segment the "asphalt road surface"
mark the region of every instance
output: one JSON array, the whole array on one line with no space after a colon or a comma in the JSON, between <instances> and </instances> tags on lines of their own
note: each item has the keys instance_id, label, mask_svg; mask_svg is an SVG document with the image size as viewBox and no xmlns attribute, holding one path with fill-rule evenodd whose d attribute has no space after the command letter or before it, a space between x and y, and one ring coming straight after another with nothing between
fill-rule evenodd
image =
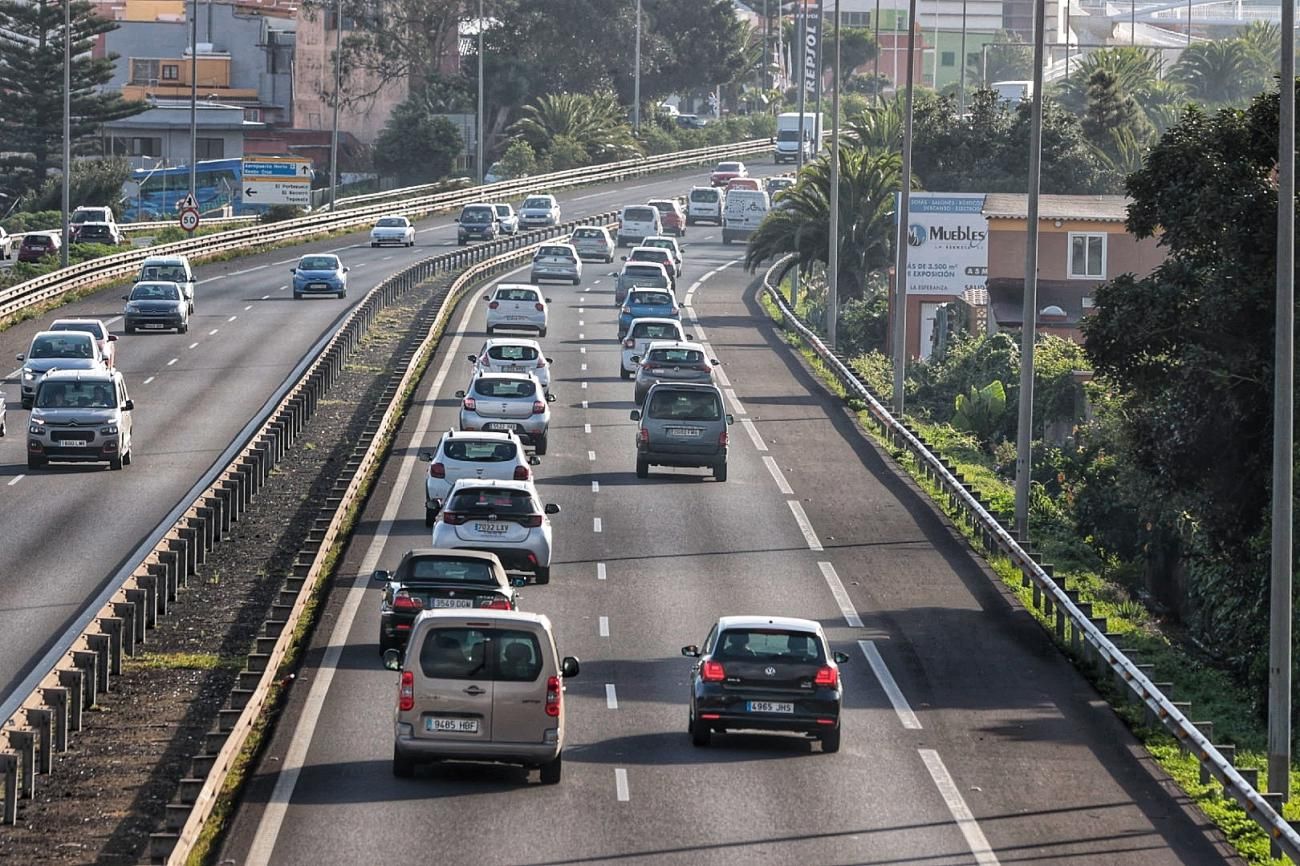
<instances>
[{"instance_id":1,"label":"asphalt road surface","mask_svg":"<svg viewBox=\"0 0 1300 866\"><path fill-rule=\"evenodd\" d=\"M0 400L7 401L7 436L0 439L0 701L51 651L52 644L119 569L131 561L138 545L184 496L287 377L309 349L375 284L404 265L456 248L454 215L442 214L419 223L415 248L369 248L367 232L197 267L196 309L187 335L164 332L121 334L122 287L111 288L0 333L0 359L6 358ZM57 317L93 317L105 320L118 335L117 360L135 404L133 465L118 473L94 464L63 464L29 473L26 464L27 412L20 409L17 353L25 352L33 334ZM630 186L591 186L559 195L563 220L606 211L653 196L685 194L692 183L708 183L701 169L650 177ZM336 251L350 268L348 298L320 297L292 300L289 270L303 252Z\"/></svg>"},{"instance_id":2,"label":"asphalt road surface","mask_svg":"<svg viewBox=\"0 0 1300 866\"><path fill-rule=\"evenodd\" d=\"M723 363L719 377L733 414L729 480L720 484L694 470L657 470L640 482L634 475L632 384L619 379L611 280L601 266L589 267L581 287L554 286L547 354L555 359L550 451L536 471L543 501L559 503L551 584L522 589L521 607L550 616L561 652L582 658L582 675L567 682L568 741L562 783L548 788L517 767L444 763L401 781L390 774L396 675L383 669L377 649L379 591L367 579L374 567L393 567L406 549L430 543L423 521L423 466L416 454L457 422L455 392L468 378L465 355L484 337L481 303L464 308L430 369L351 545L310 652L219 859L230 864L472 863L477 864L635 863L1106 864L1206 864L1232 862L1227 847L1148 760L1110 711L908 481L886 464L834 401L826 397L762 316L736 246L722 246L716 228L691 228L683 280L696 319L689 328ZM715 735L710 749L692 748L686 731L689 661L678 654L682 644L700 643L719 614L788 614L821 620L836 649L849 653L842 751L828 755L796 735Z\"/></svg>"}]
</instances>

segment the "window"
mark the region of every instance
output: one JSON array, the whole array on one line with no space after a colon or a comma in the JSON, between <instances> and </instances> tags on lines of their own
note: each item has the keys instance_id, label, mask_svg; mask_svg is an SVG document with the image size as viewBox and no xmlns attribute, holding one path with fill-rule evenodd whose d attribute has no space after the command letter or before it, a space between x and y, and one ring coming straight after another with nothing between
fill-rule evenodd
<instances>
[{"instance_id":1,"label":"window","mask_svg":"<svg viewBox=\"0 0 1300 866\"><path fill-rule=\"evenodd\" d=\"M105 152L117 156L136 156L157 157L161 155L161 138L143 137L132 137L126 138L111 136L105 138Z\"/></svg>"},{"instance_id":2,"label":"window","mask_svg":"<svg viewBox=\"0 0 1300 866\"><path fill-rule=\"evenodd\" d=\"M160 78L160 60L147 60L132 59L130 84L145 85L156 81Z\"/></svg>"},{"instance_id":3,"label":"window","mask_svg":"<svg viewBox=\"0 0 1300 866\"><path fill-rule=\"evenodd\" d=\"M1069 233L1069 259L1068 278L1104 279L1106 272L1106 235L1102 233Z\"/></svg>"},{"instance_id":4,"label":"window","mask_svg":"<svg viewBox=\"0 0 1300 866\"><path fill-rule=\"evenodd\" d=\"M955 52L949 51L945 51L941 53L940 61L942 66L947 67L952 67L955 63Z\"/></svg>"},{"instance_id":5,"label":"window","mask_svg":"<svg viewBox=\"0 0 1300 866\"><path fill-rule=\"evenodd\" d=\"M217 159L224 158L224 140L220 138L197 138L196 145L197 159Z\"/></svg>"},{"instance_id":6,"label":"window","mask_svg":"<svg viewBox=\"0 0 1300 866\"><path fill-rule=\"evenodd\" d=\"M165 81L177 81L179 78L179 67L175 64L164 64L161 68L161 78Z\"/></svg>"}]
</instances>

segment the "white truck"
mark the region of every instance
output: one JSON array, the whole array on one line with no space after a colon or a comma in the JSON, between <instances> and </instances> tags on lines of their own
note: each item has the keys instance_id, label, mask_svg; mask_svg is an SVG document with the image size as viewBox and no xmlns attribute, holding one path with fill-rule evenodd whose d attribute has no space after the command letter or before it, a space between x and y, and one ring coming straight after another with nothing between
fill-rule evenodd
<instances>
[{"instance_id":1,"label":"white truck","mask_svg":"<svg viewBox=\"0 0 1300 866\"><path fill-rule=\"evenodd\" d=\"M800 112L790 112L777 115L777 132L773 141L774 149L774 162L778 164L797 161L800 147ZM804 158L809 159L816 150L816 143L820 140L822 123L821 113L805 112L803 116L803 144Z\"/></svg>"},{"instance_id":2,"label":"white truck","mask_svg":"<svg viewBox=\"0 0 1300 866\"><path fill-rule=\"evenodd\" d=\"M1003 81L992 82L989 87L996 95L1000 103L1013 108L1023 100L1033 99L1033 80L1007 80Z\"/></svg>"},{"instance_id":3,"label":"white truck","mask_svg":"<svg viewBox=\"0 0 1300 866\"><path fill-rule=\"evenodd\" d=\"M727 193L724 201L722 219L722 239L724 244L729 244L734 240L743 240L756 230L767 214L770 208L770 200L766 191L734 189Z\"/></svg>"}]
</instances>

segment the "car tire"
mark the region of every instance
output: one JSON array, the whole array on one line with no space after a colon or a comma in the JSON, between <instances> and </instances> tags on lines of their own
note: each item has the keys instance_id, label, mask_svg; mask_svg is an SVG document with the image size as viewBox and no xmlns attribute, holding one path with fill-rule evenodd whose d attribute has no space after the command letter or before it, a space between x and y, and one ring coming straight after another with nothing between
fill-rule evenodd
<instances>
[{"instance_id":1,"label":"car tire","mask_svg":"<svg viewBox=\"0 0 1300 866\"><path fill-rule=\"evenodd\" d=\"M547 329L542 327L539 331L539 338L547 338Z\"/></svg>"},{"instance_id":2,"label":"car tire","mask_svg":"<svg viewBox=\"0 0 1300 866\"><path fill-rule=\"evenodd\" d=\"M193 302L188 303L188 310L187 310L189 314L193 314L195 309L194 306Z\"/></svg>"},{"instance_id":3,"label":"car tire","mask_svg":"<svg viewBox=\"0 0 1300 866\"><path fill-rule=\"evenodd\" d=\"M581 279L576 277L572 279L572 284L576 286L580 285Z\"/></svg>"},{"instance_id":4,"label":"car tire","mask_svg":"<svg viewBox=\"0 0 1300 866\"><path fill-rule=\"evenodd\" d=\"M686 220L686 226L690 226L694 225L694 221L695 222L693 218L688 217Z\"/></svg>"},{"instance_id":5,"label":"car tire","mask_svg":"<svg viewBox=\"0 0 1300 866\"><path fill-rule=\"evenodd\" d=\"M339 299L343 299L347 297L347 291L345 290L338 293L337 296Z\"/></svg>"},{"instance_id":6,"label":"car tire","mask_svg":"<svg viewBox=\"0 0 1300 866\"><path fill-rule=\"evenodd\" d=\"M133 455L132 450L128 449L122 456L123 464L129 466L133 464Z\"/></svg>"},{"instance_id":7,"label":"car tire","mask_svg":"<svg viewBox=\"0 0 1300 866\"><path fill-rule=\"evenodd\" d=\"M837 727L820 735L820 739L823 753L834 753L839 751L841 740L841 727Z\"/></svg>"},{"instance_id":8,"label":"car tire","mask_svg":"<svg viewBox=\"0 0 1300 866\"><path fill-rule=\"evenodd\" d=\"M31 470L43 468L47 462L44 458L34 457L29 455L27 461L28 468Z\"/></svg>"},{"instance_id":9,"label":"car tire","mask_svg":"<svg viewBox=\"0 0 1300 866\"><path fill-rule=\"evenodd\" d=\"M129 335L134 334L136 330L134 326L126 325L128 326L124 326L124 333Z\"/></svg>"},{"instance_id":10,"label":"car tire","mask_svg":"<svg viewBox=\"0 0 1300 866\"><path fill-rule=\"evenodd\" d=\"M188 322L183 323L177 327L177 334L184 334L188 332Z\"/></svg>"},{"instance_id":11,"label":"car tire","mask_svg":"<svg viewBox=\"0 0 1300 866\"><path fill-rule=\"evenodd\" d=\"M562 755L557 755L554 759L544 764L539 767L539 776L541 784L546 785L554 785L560 782L562 774Z\"/></svg>"},{"instance_id":12,"label":"car tire","mask_svg":"<svg viewBox=\"0 0 1300 866\"><path fill-rule=\"evenodd\" d=\"M292 297L296 300L300 300L303 298L303 294L299 292L294 292Z\"/></svg>"},{"instance_id":13,"label":"car tire","mask_svg":"<svg viewBox=\"0 0 1300 866\"><path fill-rule=\"evenodd\" d=\"M432 528L436 521L437 509L426 507L425 512L424 525L428 528Z\"/></svg>"},{"instance_id":14,"label":"car tire","mask_svg":"<svg viewBox=\"0 0 1300 866\"><path fill-rule=\"evenodd\" d=\"M689 729L692 745L698 748L706 747L710 745L711 735L711 729L705 724L692 718L690 722Z\"/></svg>"},{"instance_id":15,"label":"car tire","mask_svg":"<svg viewBox=\"0 0 1300 866\"><path fill-rule=\"evenodd\" d=\"M413 778L415 773L415 763L409 758L402 756L395 747L392 764L392 771L394 776L398 778L407 779Z\"/></svg>"},{"instance_id":16,"label":"car tire","mask_svg":"<svg viewBox=\"0 0 1300 866\"><path fill-rule=\"evenodd\" d=\"M626 380L631 379L631 373L625 369L621 365L619 371L621 379Z\"/></svg>"},{"instance_id":17,"label":"car tire","mask_svg":"<svg viewBox=\"0 0 1300 866\"><path fill-rule=\"evenodd\" d=\"M638 457L636 461L636 477L639 479L644 479L648 477L648 473L649 465L648 460L642 457Z\"/></svg>"},{"instance_id":18,"label":"car tire","mask_svg":"<svg viewBox=\"0 0 1300 866\"><path fill-rule=\"evenodd\" d=\"M494 334L494 326L488 325L486 328L486 333L489 337Z\"/></svg>"},{"instance_id":19,"label":"car tire","mask_svg":"<svg viewBox=\"0 0 1300 866\"><path fill-rule=\"evenodd\" d=\"M724 245L730 245L731 239L729 235L724 232L722 238Z\"/></svg>"},{"instance_id":20,"label":"car tire","mask_svg":"<svg viewBox=\"0 0 1300 866\"><path fill-rule=\"evenodd\" d=\"M7 428L5 420L0 420L0 438L3 438L7 432Z\"/></svg>"},{"instance_id":21,"label":"car tire","mask_svg":"<svg viewBox=\"0 0 1300 866\"><path fill-rule=\"evenodd\" d=\"M547 585L550 581L550 566L544 567L539 566L535 572L535 583L539 585Z\"/></svg>"},{"instance_id":22,"label":"car tire","mask_svg":"<svg viewBox=\"0 0 1300 866\"><path fill-rule=\"evenodd\" d=\"M33 399L24 397L20 399L20 405L23 410L32 409Z\"/></svg>"},{"instance_id":23,"label":"car tire","mask_svg":"<svg viewBox=\"0 0 1300 866\"><path fill-rule=\"evenodd\" d=\"M727 464L725 460L713 466L713 475L715 480L719 482L725 482L727 479Z\"/></svg>"},{"instance_id":24,"label":"car tire","mask_svg":"<svg viewBox=\"0 0 1300 866\"><path fill-rule=\"evenodd\" d=\"M110 469L115 471L122 470L124 466L124 463L121 457L116 458L110 458L109 463Z\"/></svg>"},{"instance_id":25,"label":"car tire","mask_svg":"<svg viewBox=\"0 0 1300 866\"><path fill-rule=\"evenodd\" d=\"M548 446L548 434L544 434L536 440L535 449L537 455L542 456L546 455Z\"/></svg>"},{"instance_id":26,"label":"car tire","mask_svg":"<svg viewBox=\"0 0 1300 866\"><path fill-rule=\"evenodd\" d=\"M379 244L372 242L370 245L371 248L378 248Z\"/></svg>"}]
</instances>

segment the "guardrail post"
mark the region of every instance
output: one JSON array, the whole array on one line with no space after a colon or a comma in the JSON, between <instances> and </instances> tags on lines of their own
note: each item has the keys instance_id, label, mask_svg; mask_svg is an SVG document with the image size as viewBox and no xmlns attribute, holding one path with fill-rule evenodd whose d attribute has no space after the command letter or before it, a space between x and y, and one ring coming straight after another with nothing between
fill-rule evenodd
<instances>
[{"instance_id":1,"label":"guardrail post","mask_svg":"<svg viewBox=\"0 0 1300 866\"><path fill-rule=\"evenodd\" d=\"M34 732L37 740L37 773L48 775L52 772L53 764L52 736L53 714L49 708L33 708L27 710L27 722Z\"/></svg>"},{"instance_id":2,"label":"guardrail post","mask_svg":"<svg viewBox=\"0 0 1300 866\"><path fill-rule=\"evenodd\" d=\"M66 690L67 698L69 729L74 732L82 730L82 711L84 703L84 674L82 670L78 668L59 670L57 674L60 685Z\"/></svg>"},{"instance_id":3,"label":"guardrail post","mask_svg":"<svg viewBox=\"0 0 1300 866\"><path fill-rule=\"evenodd\" d=\"M19 786L18 795L20 799L32 799L34 795L35 755L35 738L32 731L26 730L9 729L7 733L10 746L18 756L18 768Z\"/></svg>"},{"instance_id":4,"label":"guardrail post","mask_svg":"<svg viewBox=\"0 0 1300 866\"><path fill-rule=\"evenodd\" d=\"M15 825L17 816L18 784L18 756L10 753L0 753L0 772L4 778L4 809L3 820L6 825Z\"/></svg>"},{"instance_id":5,"label":"guardrail post","mask_svg":"<svg viewBox=\"0 0 1300 866\"><path fill-rule=\"evenodd\" d=\"M121 676L123 646L124 622L120 617L102 617L97 620L99 625L108 639L109 655L109 670L113 676Z\"/></svg>"},{"instance_id":6,"label":"guardrail post","mask_svg":"<svg viewBox=\"0 0 1300 866\"><path fill-rule=\"evenodd\" d=\"M107 634L86 634L86 640L96 657L96 664L95 691L107 693L110 687L111 649L111 640Z\"/></svg>"},{"instance_id":7,"label":"guardrail post","mask_svg":"<svg viewBox=\"0 0 1300 866\"><path fill-rule=\"evenodd\" d=\"M96 692L98 677L97 669L98 665L98 653L91 651L78 650L72 652L74 664L81 671L82 705L83 709L96 706L97 702L97 696Z\"/></svg>"},{"instance_id":8,"label":"guardrail post","mask_svg":"<svg viewBox=\"0 0 1300 866\"><path fill-rule=\"evenodd\" d=\"M62 687L48 687L41 689L41 698L51 713L52 721L53 750L61 753L67 751L68 745L69 718L68 713L69 694L67 689Z\"/></svg>"},{"instance_id":9,"label":"guardrail post","mask_svg":"<svg viewBox=\"0 0 1300 866\"><path fill-rule=\"evenodd\" d=\"M137 606L130 601L116 601L111 604L112 613L122 624L120 635L122 652L127 656L135 656Z\"/></svg>"},{"instance_id":10,"label":"guardrail post","mask_svg":"<svg viewBox=\"0 0 1300 866\"><path fill-rule=\"evenodd\" d=\"M147 628L152 625L153 612L150 607L150 591L141 584L140 578L136 577L137 586L133 588L127 588L124 592L128 602L135 606L135 641L144 642L147 636Z\"/></svg>"}]
</instances>

